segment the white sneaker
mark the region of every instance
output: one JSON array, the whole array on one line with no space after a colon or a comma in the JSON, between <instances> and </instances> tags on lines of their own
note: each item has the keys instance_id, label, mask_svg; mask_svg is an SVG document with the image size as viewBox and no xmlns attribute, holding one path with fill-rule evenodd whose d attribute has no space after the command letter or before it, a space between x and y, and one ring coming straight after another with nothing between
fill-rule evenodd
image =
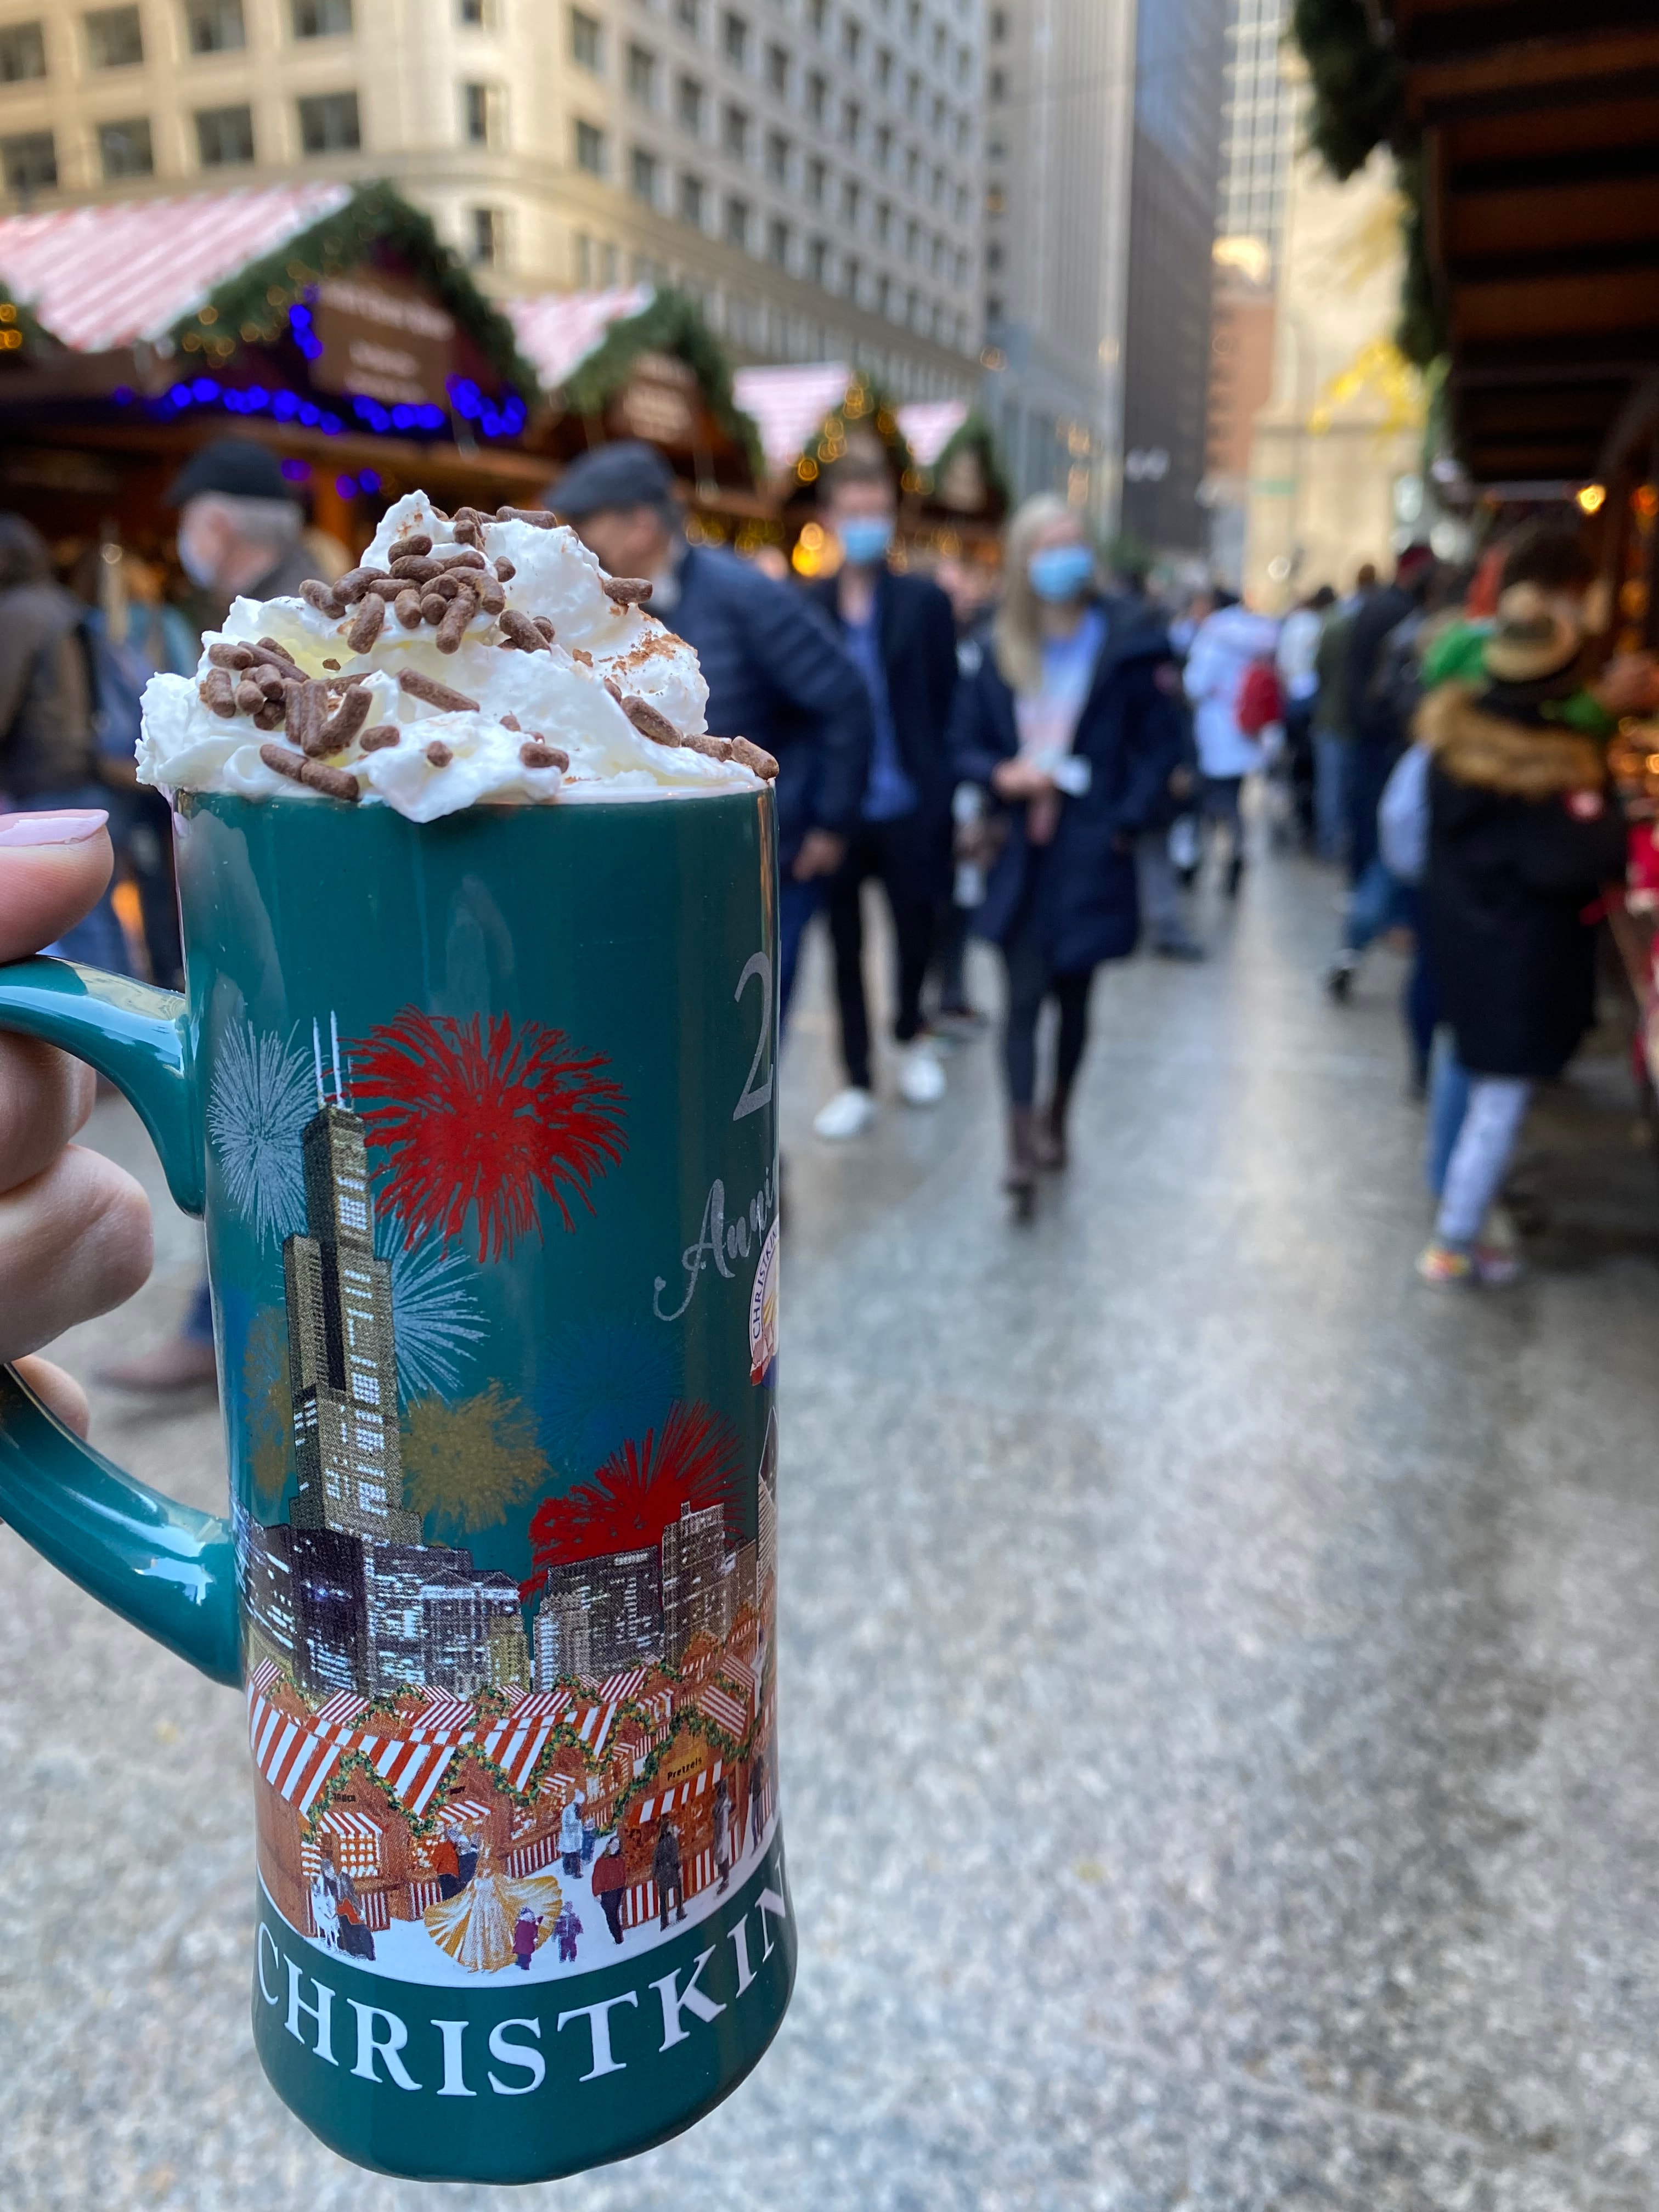
<instances>
[{"instance_id":1,"label":"white sneaker","mask_svg":"<svg viewBox=\"0 0 1659 2212\"><path fill-rule=\"evenodd\" d=\"M878 1106L870 1090L850 1085L836 1093L818 1112L812 1124L815 1133L823 1139L839 1141L852 1138L865 1130L878 1116Z\"/></svg>"},{"instance_id":2,"label":"white sneaker","mask_svg":"<svg viewBox=\"0 0 1659 2212\"><path fill-rule=\"evenodd\" d=\"M900 1048L897 1082L901 1097L911 1106L922 1107L935 1105L945 1096L946 1078L931 1039L919 1037Z\"/></svg>"}]
</instances>

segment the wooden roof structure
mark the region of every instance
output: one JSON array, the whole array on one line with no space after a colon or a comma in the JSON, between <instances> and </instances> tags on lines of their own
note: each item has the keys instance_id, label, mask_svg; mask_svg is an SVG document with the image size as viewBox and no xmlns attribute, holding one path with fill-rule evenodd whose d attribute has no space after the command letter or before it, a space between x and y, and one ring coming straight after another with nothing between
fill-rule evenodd
<instances>
[{"instance_id":1,"label":"wooden roof structure","mask_svg":"<svg viewBox=\"0 0 1659 2212\"><path fill-rule=\"evenodd\" d=\"M1376 25L1390 33L1402 76L1406 118L1421 134L1425 251L1447 339L1450 418L1458 453L1481 485L1565 484L1618 477L1639 443L1644 464L1659 419L1659 9L1653 0L1366 0Z\"/></svg>"}]
</instances>

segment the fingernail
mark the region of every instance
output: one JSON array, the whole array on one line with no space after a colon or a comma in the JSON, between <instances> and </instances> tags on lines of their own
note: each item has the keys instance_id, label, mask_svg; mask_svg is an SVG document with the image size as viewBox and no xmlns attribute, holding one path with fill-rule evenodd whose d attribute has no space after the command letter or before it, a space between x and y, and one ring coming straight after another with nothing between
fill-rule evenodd
<instances>
[{"instance_id":1,"label":"fingernail","mask_svg":"<svg viewBox=\"0 0 1659 2212\"><path fill-rule=\"evenodd\" d=\"M0 817L0 847L33 847L71 845L89 840L105 827L109 816L102 810L27 812Z\"/></svg>"}]
</instances>

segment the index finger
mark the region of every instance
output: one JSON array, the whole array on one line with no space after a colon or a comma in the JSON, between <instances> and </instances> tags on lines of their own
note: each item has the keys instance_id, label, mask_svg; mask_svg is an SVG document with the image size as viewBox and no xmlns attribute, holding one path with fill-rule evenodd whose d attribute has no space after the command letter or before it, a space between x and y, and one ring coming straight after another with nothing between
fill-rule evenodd
<instances>
[{"instance_id":1,"label":"index finger","mask_svg":"<svg viewBox=\"0 0 1659 2212\"><path fill-rule=\"evenodd\" d=\"M101 809L0 814L0 962L25 958L60 937L94 907L106 888L113 866L113 854L106 830L107 815Z\"/></svg>"}]
</instances>

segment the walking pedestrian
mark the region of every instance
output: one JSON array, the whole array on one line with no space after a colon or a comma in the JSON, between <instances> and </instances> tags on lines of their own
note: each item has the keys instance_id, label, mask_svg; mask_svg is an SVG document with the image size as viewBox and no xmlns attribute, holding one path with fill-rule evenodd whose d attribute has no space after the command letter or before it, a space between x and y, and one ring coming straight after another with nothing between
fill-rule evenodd
<instances>
[{"instance_id":1,"label":"walking pedestrian","mask_svg":"<svg viewBox=\"0 0 1659 2212\"><path fill-rule=\"evenodd\" d=\"M889 564L896 518L896 489L885 459L872 453L838 461L826 477L822 511L843 553L842 567L812 592L861 674L872 711L872 745L860 813L839 869L825 880L824 895L833 947L845 1085L820 1110L812 1125L819 1137L841 1140L861 1132L876 1115L863 967L862 886L871 878L880 882L889 906L895 944L895 1040L899 1046L897 1085L902 1099L915 1107L936 1105L945 1091L945 1074L922 1020L921 994L933 946L936 911L950 889L951 778L946 734L958 674L954 618L944 591L923 575L898 573Z\"/></svg>"},{"instance_id":2,"label":"walking pedestrian","mask_svg":"<svg viewBox=\"0 0 1659 2212\"><path fill-rule=\"evenodd\" d=\"M723 1775L715 1783L712 1808L713 1821L713 1850L715 1867L720 1878L716 1892L724 1892L728 1887L732 1859L732 1809L728 1783Z\"/></svg>"},{"instance_id":3,"label":"walking pedestrian","mask_svg":"<svg viewBox=\"0 0 1659 2212\"><path fill-rule=\"evenodd\" d=\"M1033 1211L1037 1168L1065 1165L1068 1105L1086 1042L1089 993L1096 965L1133 951L1139 929L1133 842L1161 802L1181 750L1178 679L1164 625L1146 610L1108 599L1099 588L1094 556L1075 512L1054 495L1039 495L1019 509L1008 531L1006 591L980 670L959 691L952 740L958 773L990 793L1001 842L974 927L1002 951L1008 987L1003 1052L1009 1101L1007 1188L1022 1218ZM1037 1027L1043 1002L1052 998L1059 1005L1060 1029L1053 1086L1041 1115L1036 1109Z\"/></svg>"},{"instance_id":4,"label":"walking pedestrian","mask_svg":"<svg viewBox=\"0 0 1659 2212\"><path fill-rule=\"evenodd\" d=\"M1313 737L1316 787L1315 800L1316 848L1320 858L1339 863L1346 860L1347 813L1354 750L1354 734L1350 716L1345 677L1348 643L1354 617L1377 583L1374 565L1360 563L1353 592L1326 611L1316 649Z\"/></svg>"},{"instance_id":5,"label":"walking pedestrian","mask_svg":"<svg viewBox=\"0 0 1659 2212\"><path fill-rule=\"evenodd\" d=\"M677 1921L684 1921L683 1869L678 1839L672 1820L665 1817L659 1823L653 1858L653 1879L657 1890L660 1929L667 1927L671 1899L675 1903Z\"/></svg>"},{"instance_id":6,"label":"walking pedestrian","mask_svg":"<svg viewBox=\"0 0 1659 2212\"><path fill-rule=\"evenodd\" d=\"M599 1904L616 1945L623 1944L622 1913L628 1883L620 1834L613 1832L594 1860L591 1881L592 1891Z\"/></svg>"},{"instance_id":7,"label":"walking pedestrian","mask_svg":"<svg viewBox=\"0 0 1659 2212\"><path fill-rule=\"evenodd\" d=\"M1593 568L1571 532L1556 529L1516 549L1534 579L1554 562L1555 581L1506 582L1484 652L1483 681L1444 683L1423 702L1417 729L1429 753L1430 836L1425 905L1432 957L1455 1045L1455 1070L1468 1079L1467 1104L1448 1159L1432 1238L1419 1260L1419 1273L1431 1284L1498 1285L1518 1270L1514 1255L1483 1240L1483 1224L1500 1188L1537 1084L1559 1074L1594 1019L1595 905L1603 887L1623 876L1626 830L1599 734L1583 726L1582 660ZM1654 705L1653 665L1644 659L1609 669L1601 708Z\"/></svg>"},{"instance_id":8,"label":"walking pedestrian","mask_svg":"<svg viewBox=\"0 0 1659 2212\"><path fill-rule=\"evenodd\" d=\"M558 1942L558 1954L561 1963L574 1963L578 1955L577 1940L583 1931L583 1925L573 1905L566 1902L554 1923L553 1932Z\"/></svg>"},{"instance_id":9,"label":"walking pedestrian","mask_svg":"<svg viewBox=\"0 0 1659 2212\"><path fill-rule=\"evenodd\" d=\"M521 1908L514 1924L512 1940L515 1966L527 1972L534 1959L542 1918L527 1905ZM559 1935L561 1959L565 1957L565 1940L562 1931L569 1910L567 1906L555 1924L555 1932ZM568 1954L573 1959L575 1955L574 1942ZM580 1932L579 1921L575 1929Z\"/></svg>"},{"instance_id":10,"label":"walking pedestrian","mask_svg":"<svg viewBox=\"0 0 1659 2212\"><path fill-rule=\"evenodd\" d=\"M110 795L103 786L94 723L94 699L83 605L56 582L46 544L23 516L0 513L0 806L16 814L107 810ZM46 950L50 953L125 974L130 967L123 933L107 886L93 908Z\"/></svg>"},{"instance_id":11,"label":"walking pedestrian","mask_svg":"<svg viewBox=\"0 0 1659 2212\"><path fill-rule=\"evenodd\" d=\"M574 1878L580 1874L582 1863L582 1823L577 1798L565 1805L562 1814L558 1841L565 1874L568 1878Z\"/></svg>"},{"instance_id":12,"label":"walking pedestrian","mask_svg":"<svg viewBox=\"0 0 1659 2212\"><path fill-rule=\"evenodd\" d=\"M1400 554L1391 584L1364 593L1346 629L1341 678L1346 714L1352 738L1352 751L1347 765L1345 817L1347 872L1352 887L1360 890L1376 851L1376 811L1386 782L1406 739L1389 686L1376 682L1389 635L1406 617L1419 610L1431 585L1437 563L1429 546L1418 543Z\"/></svg>"},{"instance_id":13,"label":"walking pedestrian","mask_svg":"<svg viewBox=\"0 0 1659 2212\"><path fill-rule=\"evenodd\" d=\"M242 439L224 437L198 449L174 480L166 496L179 511L177 544L181 565L201 594L204 628L219 628L235 597L260 600L294 595L314 570L301 538L304 515L275 453L268 447ZM203 1273L177 1334L133 1358L104 1368L99 1379L116 1388L161 1395L212 1387L216 1378L211 1302L208 1279Z\"/></svg>"},{"instance_id":14,"label":"walking pedestrian","mask_svg":"<svg viewBox=\"0 0 1659 2212\"><path fill-rule=\"evenodd\" d=\"M650 610L696 649L708 694L707 717L712 732L747 737L772 753L781 764L775 785L781 881L778 1002L781 1020L788 1007L804 928L822 897L822 882L840 866L860 816L872 738L870 697L856 668L819 609L802 592L723 549L687 544L671 468L654 447L629 440L597 448L575 460L548 496L611 574L643 577L653 585Z\"/></svg>"},{"instance_id":15,"label":"walking pedestrian","mask_svg":"<svg viewBox=\"0 0 1659 2212\"><path fill-rule=\"evenodd\" d=\"M1276 663L1285 697L1285 732L1292 808L1303 849L1314 850L1317 843L1316 774L1313 731L1319 683L1317 657L1327 615L1335 603L1335 591L1326 583L1304 600L1283 620L1276 650Z\"/></svg>"},{"instance_id":16,"label":"walking pedestrian","mask_svg":"<svg viewBox=\"0 0 1659 2212\"><path fill-rule=\"evenodd\" d=\"M1250 728L1246 685L1258 667L1272 674L1276 691L1277 679L1273 665L1279 626L1269 617L1253 613L1231 592L1218 589L1213 611L1198 625L1182 678L1195 710L1195 732L1202 782L1202 807L1205 823L1224 830L1229 844L1224 884L1230 897L1237 894L1247 863L1241 799L1246 780L1263 765L1266 757L1260 720Z\"/></svg>"}]
</instances>

